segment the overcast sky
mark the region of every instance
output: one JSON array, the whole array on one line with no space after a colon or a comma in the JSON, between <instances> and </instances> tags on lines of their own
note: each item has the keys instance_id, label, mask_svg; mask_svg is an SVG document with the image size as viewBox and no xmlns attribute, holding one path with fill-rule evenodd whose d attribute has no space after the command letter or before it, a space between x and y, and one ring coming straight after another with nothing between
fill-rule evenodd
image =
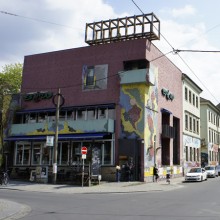
<instances>
[{"instance_id":1,"label":"overcast sky","mask_svg":"<svg viewBox=\"0 0 220 220\"><path fill-rule=\"evenodd\" d=\"M152 42L165 54L175 49L193 50L220 51L220 15L219 11L220 5L220 0L165 0L72 0L0 0L0 28L1 32L0 49L0 72L5 64L23 63L24 56L34 54L85 46L87 46L84 41L85 37L85 24L88 23L120 17L138 15L143 13L149 13L153 12L160 20L161 24L161 40ZM186 74L203 89L201 96L212 101L214 105L220 103L220 89L219 82L220 76L219 72L220 68L220 53L204 53L180 52L179 54L169 53L168 58L172 60L179 69Z\"/></svg>"}]
</instances>

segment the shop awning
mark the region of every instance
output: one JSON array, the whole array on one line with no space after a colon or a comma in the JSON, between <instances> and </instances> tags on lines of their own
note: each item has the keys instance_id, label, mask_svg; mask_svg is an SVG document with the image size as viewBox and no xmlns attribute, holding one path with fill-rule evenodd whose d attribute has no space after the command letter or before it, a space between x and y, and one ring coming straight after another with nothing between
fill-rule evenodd
<instances>
[{"instance_id":1,"label":"shop awning","mask_svg":"<svg viewBox=\"0 0 220 220\"><path fill-rule=\"evenodd\" d=\"M58 140L82 140L87 139L85 140L94 139L101 139L106 135L110 135L107 133L86 133L82 134L62 134L58 135ZM4 141L15 141L36 140L46 141L46 135L37 135L35 136L15 136L9 137L4 139Z\"/></svg>"}]
</instances>

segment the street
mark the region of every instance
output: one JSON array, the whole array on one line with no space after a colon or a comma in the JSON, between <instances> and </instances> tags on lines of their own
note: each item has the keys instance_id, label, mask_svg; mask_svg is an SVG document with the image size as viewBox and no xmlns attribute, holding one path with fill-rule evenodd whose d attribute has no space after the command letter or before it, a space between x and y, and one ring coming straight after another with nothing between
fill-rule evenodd
<instances>
[{"instance_id":1,"label":"street","mask_svg":"<svg viewBox=\"0 0 220 220\"><path fill-rule=\"evenodd\" d=\"M70 220L68 219L87 220L85 219L96 220L130 219L165 220L193 220L197 219L210 220L216 220L220 218L220 203L219 198L220 190L219 185L220 181L220 177L218 178L209 178L208 181L192 183L182 183L184 187L174 190L168 191L128 193L107 193L75 194L65 194L30 192L5 189L0 189L0 198L9 200L25 204L31 207L32 211L26 216L21 219L25 220L54 219Z\"/></svg>"}]
</instances>

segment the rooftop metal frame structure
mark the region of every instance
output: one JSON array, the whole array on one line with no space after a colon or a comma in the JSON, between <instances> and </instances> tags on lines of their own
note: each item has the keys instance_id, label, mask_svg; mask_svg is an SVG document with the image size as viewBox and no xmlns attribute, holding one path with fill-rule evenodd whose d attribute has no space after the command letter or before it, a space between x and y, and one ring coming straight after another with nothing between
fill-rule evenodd
<instances>
[{"instance_id":1,"label":"rooftop metal frame structure","mask_svg":"<svg viewBox=\"0 0 220 220\"><path fill-rule=\"evenodd\" d=\"M96 22L86 24L85 35L85 42L90 45L94 45L114 42L130 40L133 39L146 38L151 41L160 39L160 22L158 18L153 13L148 14L136 15L133 16L108 20Z\"/></svg>"}]
</instances>

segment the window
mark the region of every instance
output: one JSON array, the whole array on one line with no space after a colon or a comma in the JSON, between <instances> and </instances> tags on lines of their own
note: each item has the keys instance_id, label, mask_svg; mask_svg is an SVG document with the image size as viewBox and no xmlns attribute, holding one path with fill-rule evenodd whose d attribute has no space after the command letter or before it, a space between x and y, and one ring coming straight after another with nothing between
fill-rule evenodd
<instances>
[{"instance_id":1,"label":"window","mask_svg":"<svg viewBox=\"0 0 220 220\"><path fill-rule=\"evenodd\" d=\"M188 146L185 146L185 151L186 155L185 153L186 160L187 162L189 158L188 157Z\"/></svg>"},{"instance_id":2,"label":"window","mask_svg":"<svg viewBox=\"0 0 220 220\"><path fill-rule=\"evenodd\" d=\"M191 103L192 102L191 91L189 91L189 103Z\"/></svg>"},{"instance_id":3,"label":"window","mask_svg":"<svg viewBox=\"0 0 220 220\"><path fill-rule=\"evenodd\" d=\"M94 78L94 72L95 74L94 67L93 66L89 66L87 69L86 78L86 86L94 86L95 81Z\"/></svg>"},{"instance_id":4,"label":"window","mask_svg":"<svg viewBox=\"0 0 220 220\"><path fill-rule=\"evenodd\" d=\"M185 86L185 99L187 102L188 98L188 90Z\"/></svg>"},{"instance_id":5,"label":"window","mask_svg":"<svg viewBox=\"0 0 220 220\"><path fill-rule=\"evenodd\" d=\"M129 71L127 70L142 69L146 69L147 67L148 62L147 61L146 59L142 60L136 60L128 61L124 61L124 70Z\"/></svg>"},{"instance_id":6,"label":"window","mask_svg":"<svg viewBox=\"0 0 220 220\"><path fill-rule=\"evenodd\" d=\"M188 130L188 115L185 115L185 129Z\"/></svg>"},{"instance_id":7,"label":"window","mask_svg":"<svg viewBox=\"0 0 220 220\"><path fill-rule=\"evenodd\" d=\"M16 144L15 153L15 165L29 165L30 163L30 144L22 144L18 143Z\"/></svg>"},{"instance_id":8,"label":"window","mask_svg":"<svg viewBox=\"0 0 220 220\"><path fill-rule=\"evenodd\" d=\"M107 112L107 109L105 108L101 108L99 109L98 110L98 118L106 118L107 114L106 116Z\"/></svg>"},{"instance_id":9,"label":"window","mask_svg":"<svg viewBox=\"0 0 220 220\"><path fill-rule=\"evenodd\" d=\"M198 109L198 97L196 95L196 106Z\"/></svg>"},{"instance_id":10,"label":"window","mask_svg":"<svg viewBox=\"0 0 220 220\"><path fill-rule=\"evenodd\" d=\"M192 147L190 147L190 161L192 161L192 153L193 155Z\"/></svg>"},{"instance_id":11,"label":"window","mask_svg":"<svg viewBox=\"0 0 220 220\"><path fill-rule=\"evenodd\" d=\"M197 120L196 123L197 123L196 128L196 133L199 134L199 120Z\"/></svg>"},{"instance_id":12,"label":"window","mask_svg":"<svg viewBox=\"0 0 220 220\"><path fill-rule=\"evenodd\" d=\"M32 154L32 164L35 165L40 165L41 163L41 144L37 144L37 143L33 145Z\"/></svg>"},{"instance_id":13,"label":"window","mask_svg":"<svg viewBox=\"0 0 220 220\"><path fill-rule=\"evenodd\" d=\"M195 107L195 94L193 94L193 104Z\"/></svg>"},{"instance_id":14,"label":"window","mask_svg":"<svg viewBox=\"0 0 220 220\"><path fill-rule=\"evenodd\" d=\"M77 120L81 120L79 119L85 120L86 111L81 109L80 108L77 112Z\"/></svg>"},{"instance_id":15,"label":"window","mask_svg":"<svg viewBox=\"0 0 220 220\"><path fill-rule=\"evenodd\" d=\"M196 132L196 119L193 119L193 132Z\"/></svg>"},{"instance_id":16,"label":"window","mask_svg":"<svg viewBox=\"0 0 220 220\"><path fill-rule=\"evenodd\" d=\"M193 148L193 158L195 162L196 160L196 148Z\"/></svg>"},{"instance_id":17,"label":"window","mask_svg":"<svg viewBox=\"0 0 220 220\"><path fill-rule=\"evenodd\" d=\"M87 119L89 120L93 119L97 119L97 109L88 109L87 112Z\"/></svg>"},{"instance_id":18,"label":"window","mask_svg":"<svg viewBox=\"0 0 220 220\"><path fill-rule=\"evenodd\" d=\"M200 161L200 155L198 147L197 150L197 161Z\"/></svg>"},{"instance_id":19,"label":"window","mask_svg":"<svg viewBox=\"0 0 220 220\"><path fill-rule=\"evenodd\" d=\"M192 131L192 117L189 117L189 130Z\"/></svg>"}]
</instances>

